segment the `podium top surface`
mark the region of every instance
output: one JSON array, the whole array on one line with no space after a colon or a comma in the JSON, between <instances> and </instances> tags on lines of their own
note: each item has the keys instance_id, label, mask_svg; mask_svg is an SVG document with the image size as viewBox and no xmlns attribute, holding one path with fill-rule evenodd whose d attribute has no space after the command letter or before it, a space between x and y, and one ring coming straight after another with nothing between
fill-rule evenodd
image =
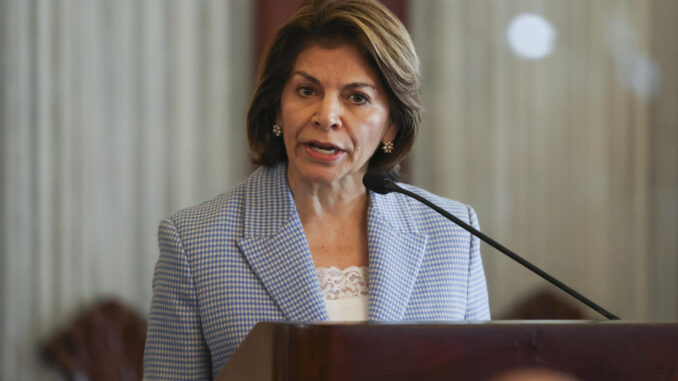
<instances>
[{"instance_id":1,"label":"podium top surface","mask_svg":"<svg viewBox=\"0 0 678 381\"><path fill-rule=\"evenodd\" d=\"M250 374L245 377L252 380L489 380L499 373L518 368L536 368L562 372L581 380L678 380L678 323L651 323L616 321L493 321L489 322L399 322L395 323L263 322L256 326L224 369L226 373L243 375L250 369L248 363L255 363L260 374L256 377Z\"/></svg>"}]
</instances>

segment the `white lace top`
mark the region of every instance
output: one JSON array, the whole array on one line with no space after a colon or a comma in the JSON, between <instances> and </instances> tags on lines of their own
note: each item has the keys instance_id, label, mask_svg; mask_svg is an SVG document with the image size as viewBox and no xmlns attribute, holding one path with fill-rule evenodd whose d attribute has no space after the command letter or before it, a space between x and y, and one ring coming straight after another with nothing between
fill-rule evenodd
<instances>
[{"instance_id":1,"label":"white lace top","mask_svg":"<svg viewBox=\"0 0 678 381\"><path fill-rule=\"evenodd\" d=\"M334 266L329 268L320 267L316 268L318 277L329 315L331 321L366 321L368 312L368 267L364 266L359 267L353 266L341 270Z\"/></svg>"}]
</instances>

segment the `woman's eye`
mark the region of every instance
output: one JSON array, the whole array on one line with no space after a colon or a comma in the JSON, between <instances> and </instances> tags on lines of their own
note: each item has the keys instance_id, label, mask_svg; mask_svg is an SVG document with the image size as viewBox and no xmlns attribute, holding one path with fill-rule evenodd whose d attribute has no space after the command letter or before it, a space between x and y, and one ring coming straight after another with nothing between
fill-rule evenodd
<instances>
[{"instance_id":1,"label":"woman's eye","mask_svg":"<svg viewBox=\"0 0 678 381\"><path fill-rule=\"evenodd\" d=\"M303 96L310 96L314 94L314 90L311 88L307 86L301 86L303 87L299 87L297 91L298 93L299 94Z\"/></svg>"},{"instance_id":2,"label":"woman's eye","mask_svg":"<svg viewBox=\"0 0 678 381\"><path fill-rule=\"evenodd\" d=\"M368 100L367 96L364 95L359 93L354 93L349 96L349 97L352 102L356 104L363 104L367 102Z\"/></svg>"}]
</instances>

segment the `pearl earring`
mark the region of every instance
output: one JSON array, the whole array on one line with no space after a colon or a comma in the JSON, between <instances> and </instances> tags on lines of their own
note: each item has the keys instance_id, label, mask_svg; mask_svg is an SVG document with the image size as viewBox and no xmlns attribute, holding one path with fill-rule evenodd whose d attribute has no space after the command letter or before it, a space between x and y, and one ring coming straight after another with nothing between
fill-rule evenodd
<instances>
[{"instance_id":1,"label":"pearl earring","mask_svg":"<svg viewBox=\"0 0 678 381\"><path fill-rule=\"evenodd\" d=\"M276 123L273 126L273 134L278 137L282 136L282 127Z\"/></svg>"},{"instance_id":2,"label":"pearl earring","mask_svg":"<svg viewBox=\"0 0 678 381\"><path fill-rule=\"evenodd\" d=\"M385 154L389 154L393 152L394 146L393 142L389 141L388 142L384 142L381 148L382 148L382 150Z\"/></svg>"}]
</instances>

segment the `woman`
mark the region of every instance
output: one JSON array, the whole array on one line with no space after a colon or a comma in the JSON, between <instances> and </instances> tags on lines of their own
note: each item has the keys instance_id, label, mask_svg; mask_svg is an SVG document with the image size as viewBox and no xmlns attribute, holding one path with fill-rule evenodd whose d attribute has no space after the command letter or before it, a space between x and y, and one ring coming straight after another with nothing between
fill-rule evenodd
<instances>
[{"instance_id":1,"label":"woman","mask_svg":"<svg viewBox=\"0 0 678 381\"><path fill-rule=\"evenodd\" d=\"M411 40L402 24L379 3L367 0L306 1L277 33L264 62L248 116L248 136L255 163L263 166L230 192L198 206L183 210L161 223L159 234L161 254L157 265L145 357L145 378L188 379L215 377L256 322L276 320L482 320L490 318L478 240L419 203L397 194L381 195L368 192L360 181L368 169L396 173L398 162L409 152L420 124L419 65ZM477 227L476 217L471 207L433 195L412 186L401 185L432 200Z\"/></svg>"}]
</instances>

